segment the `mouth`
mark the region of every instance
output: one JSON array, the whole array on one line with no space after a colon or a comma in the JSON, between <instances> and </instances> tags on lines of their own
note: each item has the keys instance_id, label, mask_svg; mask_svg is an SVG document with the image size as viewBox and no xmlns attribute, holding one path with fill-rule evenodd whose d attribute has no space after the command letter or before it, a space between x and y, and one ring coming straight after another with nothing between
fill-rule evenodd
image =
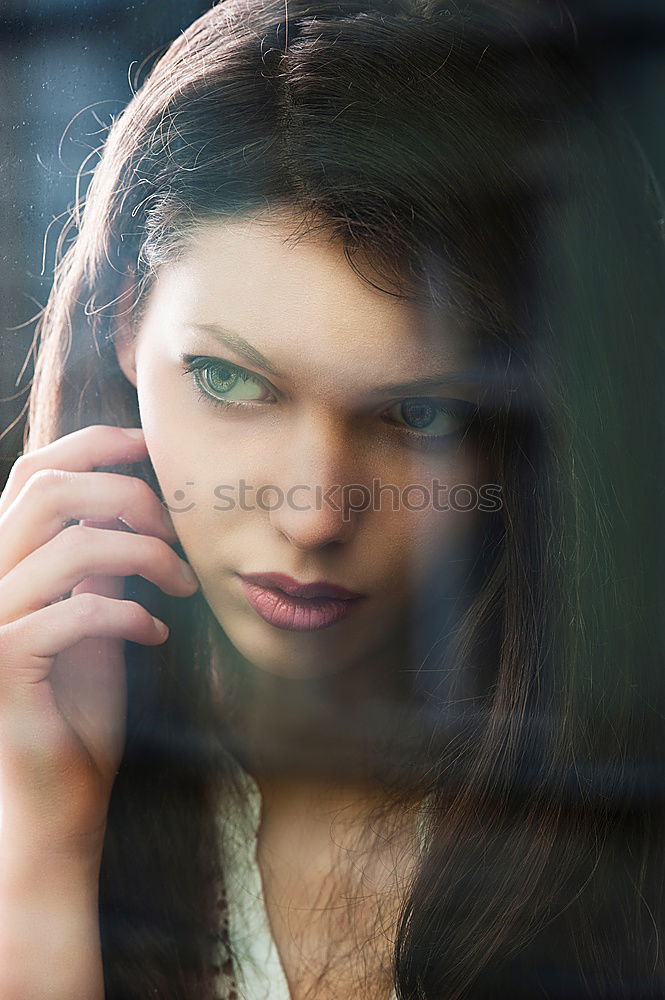
<instances>
[{"instance_id":1,"label":"mouth","mask_svg":"<svg viewBox=\"0 0 665 1000\"><path fill-rule=\"evenodd\" d=\"M303 583L285 574L276 572L269 572L265 573L239 574L247 582L268 588L278 590L290 596L305 598L314 598L321 597L347 600L359 598L362 594L350 591L343 587L326 581L319 581L311 583Z\"/></svg>"},{"instance_id":2,"label":"mouth","mask_svg":"<svg viewBox=\"0 0 665 1000\"><path fill-rule=\"evenodd\" d=\"M338 586L322 581L310 584L303 584L283 574L270 573L266 574L238 574L246 598L258 615L271 625L284 630L302 632L313 631L330 627L349 617L365 597Z\"/></svg>"}]
</instances>

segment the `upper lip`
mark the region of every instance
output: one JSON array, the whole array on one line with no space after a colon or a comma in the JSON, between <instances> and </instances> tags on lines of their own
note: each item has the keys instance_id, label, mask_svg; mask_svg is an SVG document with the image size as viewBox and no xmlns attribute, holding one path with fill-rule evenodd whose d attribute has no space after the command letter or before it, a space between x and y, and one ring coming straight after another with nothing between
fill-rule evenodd
<instances>
[{"instance_id":1,"label":"upper lip","mask_svg":"<svg viewBox=\"0 0 665 1000\"><path fill-rule=\"evenodd\" d=\"M340 586L324 581L318 581L311 583L303 583L285 574L276 572L262 573L238 574L247 582L261 586L278 589L291 596L309 598L324 597L348 600L363 596Z\"/></svg>"}]
</instances>

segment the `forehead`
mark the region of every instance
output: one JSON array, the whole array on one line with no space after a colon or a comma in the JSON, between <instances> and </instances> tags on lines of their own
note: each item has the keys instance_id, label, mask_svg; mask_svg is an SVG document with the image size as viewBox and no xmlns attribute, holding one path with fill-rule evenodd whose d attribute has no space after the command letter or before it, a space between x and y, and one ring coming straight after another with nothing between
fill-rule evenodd
<instances>
[{"instance_id":1,"label":"forehead","mask_svg":"<svg viewBox=\"0 0 665 1000\"><path fill-rule=\"evenodd\" d=\"M455 368L471 361L472 337L443 313L375 288L359 277L347 261L342 244L323 232L294 239L294 220L272 215L206 222L192 230L177 260L160 270L153 292L154 306L164 314L170 327L217 325L240 334L281 368L298 366L302 360L324 372L331 362L369 367L389 363L398 374L423 373L436 357L439 366ZM360 270L384 289L386 284L363 263Z\"/></svg>"}]
</instances>

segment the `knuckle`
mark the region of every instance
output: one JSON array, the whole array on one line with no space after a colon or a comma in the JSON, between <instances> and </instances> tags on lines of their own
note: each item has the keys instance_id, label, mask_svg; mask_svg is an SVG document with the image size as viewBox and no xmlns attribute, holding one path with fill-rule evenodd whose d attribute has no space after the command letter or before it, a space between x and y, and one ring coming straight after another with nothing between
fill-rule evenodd
<instances>
[{"instance_id":1,"label":"knuckle","mask_svg":"<svg viewBox=\"0 0 665 1000\"><path fill-rule=\"evenodd\" d=\"M152 574L157 573L161 576L168 577L172 574L174 562L178 559L167 544L157 537L148 535L128 535L129 542L127 550L127 558L136 572L148 571Z\"/></svg>"},{"instance_id":2,"label":"knuckle","mask_svg":"<svg viewBox=\"0 0 665 1000\"><path fill-rule=\"evenodd\" d=\"M30 494L40 492L45 489L50 490L63 486L62 484L71 480L72 474L66 471L52 468L39 468L32 471L27 480L25 486L25 490Z\"/></svg>"},{"instance_id":3,"label":"knuckle","mask_svg":"<svg viewBox=\"0 0 665 1000\"><path fill-rule=\"evenodd\" d=\"M157 561L162 566L166 572L169 572L175 567L179 566L180 560L178 556L168 544L161 539L150 536L150 547L153 559Z\"/></svg>"},{"instance_id":4,"label":"knuckle","mask_svg":"<svg viewBox=\"0 0 665 1000\"><path fill-rule=\"evenodd\" d=\"M31 453L20 455L14 462L10 471L6 486L7 490L12 488L19 483L24 483L32 473L36 467L35 453Z\"/></svg>"},{"instance_id":5,"label":"knuckle","mask_svg":"<svg viewBox=\"0 0 665 1000\"><path fill-rule=\"evenodd\" d=\"M140 538L140 544L146 557L152 560L163 560L166 556L165 550L167 547L163 541L155 536L147 535L135 536L135 538Z\"/></svg>"},{"instance_id":6,"label":"knuckle","mask_svg":"<svg viewBox=\"0 0 665 1000\"><path fill-rule=\"evenodd\" d=\"M30 472L30 471L35 465L35 452L30 452L18 456L12 466L12 471L23 475Z\"/></svg>"},{"instance_id":7,"label":"knuckle","mask_svg":"<svg viewBox=\"0 0 665 1000\"><path fill-rule=\"evenodd\" d=\"M98 619L103 612L105 605L104 598L97 594L91 593L83 593L71 598L71 604L72 612L77 620L81 622L88 622L94 619Z\"/></svg>"},{"instance_id":8,"label":"knuckle","mask_svg":"<svg viewBox=\"0 0 665 1000\"><path fill-rule=\"evenodd\" d=\"M139 625L143 624L148 616L148 613L145 608L135 601L122 600L117 602L122 608L126 623L130 625Z\"/></svg>"},{"instance_id":9,"label":"knuckle","mask_svg":"<svg viewBox=\"0 0 665 1000\"><path fill-rule=\"evenodd\" d=\"M146 482L136 476L125 476L127 488L132 493L132 501L142 503L149 499L152 494L152 491Z\"/></svg>"},{"instance_id":10,"label":"knuckle","mask_svg":"<svg viewBox=\"0 0 665 1000\"><path fill-rule=\"evenodd\" d=\"M49 544L57 547L58 551L67 563L73 563L80 571L85 571L95 557L97 549L93 547L94 537L92 533L95 529L77 523L69 525L61 530Z\"/></svg>"},{"instance_id":11,"label":"knuckle","mask_svg":"<svg viewBox=\"0 0 665 1000\"><path fill-rule=\"evenodd\" d=\"M114 433L116 429L115 426L98 423L94 423L85 426L75 433L88 437L96 437L102 434L110 436Z\"/></svg>"},{"instance_id":12,"label":"knuckle","mask_svg":"<svg viewBox=\"0 0 665 1000\"><path fill-rule=\"evenodd\" d=\"M86 547L90 545L92 540L91 535L93 529L79 523L66 526L56 537L59 544L68 549L72 548L76 549Z\"/></svg>"}]
</instances>

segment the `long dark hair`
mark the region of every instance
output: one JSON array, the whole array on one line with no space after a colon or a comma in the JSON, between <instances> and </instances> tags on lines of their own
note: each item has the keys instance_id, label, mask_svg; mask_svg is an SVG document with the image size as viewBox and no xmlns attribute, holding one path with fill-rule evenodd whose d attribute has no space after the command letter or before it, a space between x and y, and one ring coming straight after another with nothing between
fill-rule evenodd
<instances>
[{"instance_id":1,"label":"long dark hair","mask_svg":"<svg viewBox=\"0 0 665 1000\"><path fill-rule=\"evenodd\" d=\"M419 696L385 759L428 800L427 846L401 912L394 952L394 979L399 998L430 1000L503 996L656 996L665 991L659 933L663 928L662 771L661 533L654 536L661 492L662 423L659 398L662 243L652 181L624 126L610 121L576 63L573 42L540 12L535 20L495 2L452 6L440 0L288 0L224 0L175 40L110 130L89 189L62 232L53 290L42 318L26 451L89 423L140 425L136 394L118 368L113 342L120 312L139 315L155 274L194 224L266 206L288 206L301 221L296 238L323 228L344 245L349 265L386 292L440 304L476 331L487 363L491 419L479 428L479 444L502 491L502 510L491 521L469 599L421 667ZM219 915L213 889L223 872L213 819L233 773L225 755L235 737L214 724L209 707L211 647L224 641L200 595L178 604L134 578L126 588L171 624L171 639L157 650L127 644L129 703L127 747L113 791L101 877L100 909L108 1000L213 998L209 967ZM241 698L242 678L227 647L228 699ZM148 461L142 468L115 467L159 487ZM358 262L372 261L371 280Z\"/></svg>"}]
</instances>

